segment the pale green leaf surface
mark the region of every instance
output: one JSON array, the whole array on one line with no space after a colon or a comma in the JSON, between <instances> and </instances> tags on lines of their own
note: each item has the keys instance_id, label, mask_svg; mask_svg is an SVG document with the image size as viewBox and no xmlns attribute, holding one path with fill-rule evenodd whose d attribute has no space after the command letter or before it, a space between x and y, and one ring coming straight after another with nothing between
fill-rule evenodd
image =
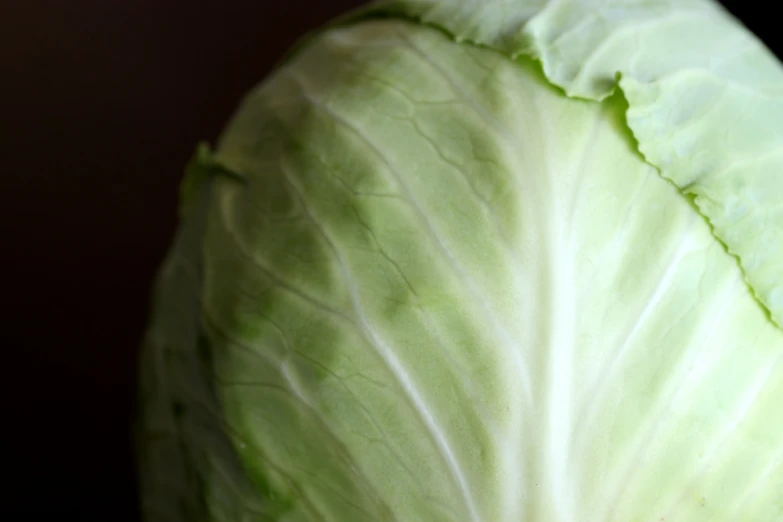
<instances>
[{"instance_id":1,"label":"pale green leaf surface","mask_svg":"<svg viewBox=\"0 0 783 522\"><path fill-rule=\"evenodd\" d=\"M546 77L570 96L601 100L615 91L618 75L624 78L619 84L630 105L627 122L633 132L645 157L682 190L695 196L696 204L715 229L715 234L739 259L749 284L778 325L783 324L783 159L783 67L763 44L714 2L707 0L569 0L544 2L532 0L380 0L374 8L379 12L398 13L443 29L456 38L487 46L513 57L528 55L541 61Z\"/></svg>"},{"instance_id":2,"label":"pale green leaf surface","mask_svg":"<svg viewBox=\"0 0 783 522\"><path fill-rule=\"evenodd\" d=\"M188 393L190 409L208 404L220 429L207 433L229 435L233 452L203 437L188 446L214 457L198 469L212 492L204 520L495 522L762 522L783 518L783 368L783 335L761 307L779 320L780 229L779 76L767 53L718 9L704 2L411 2L385 4L375 9L404 18L357 21L318 35L245 100L220 141L214 162L245 182L219 177L211 183L201 253L175 246L173 259L204 261L187 292L170 269L163 269L160 298L199 326L183 324L174 312L159 311L150 351L173 351L159 336L201 333L210 357L206 377L196 364L175 384L162 376L154 385L210 389ZM739 55L707 57L708 45L667 62L665 54L637 34L668 35L661 45L669 56L688 23L707 27L704 33ZM189 337L179 343L184 350L197 348ZM611 94L619 71L622 91ZM151 361L148 368L174 372ZM695 195L695 208L682 191Z\"/></svg>"}]
</instances>

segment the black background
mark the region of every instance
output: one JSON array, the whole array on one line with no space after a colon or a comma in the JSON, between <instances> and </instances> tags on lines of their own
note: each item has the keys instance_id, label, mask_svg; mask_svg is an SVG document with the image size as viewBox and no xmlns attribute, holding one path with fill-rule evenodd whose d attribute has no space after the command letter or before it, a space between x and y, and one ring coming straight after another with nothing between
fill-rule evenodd
<instances>
[{"instance_id":1,"label":"black background","mask_svg":"<svg viewBox=\"0 0 783 522\"><path fill-rule=\"evenodd\" d=\"M146 318L150 283L174 231L178 182L197 141L214 139L242 94L259 81L295 38L361 1L251 0L203 1L165 0L0 0L0 271L2 378L0 481L0 510L16 521L42 515L122 522L138 519L134 470L127 429L134 397L136 351ZM773 3L723 2L781 56L783 41L774 24Z\"/></svg>"}]
</instances>

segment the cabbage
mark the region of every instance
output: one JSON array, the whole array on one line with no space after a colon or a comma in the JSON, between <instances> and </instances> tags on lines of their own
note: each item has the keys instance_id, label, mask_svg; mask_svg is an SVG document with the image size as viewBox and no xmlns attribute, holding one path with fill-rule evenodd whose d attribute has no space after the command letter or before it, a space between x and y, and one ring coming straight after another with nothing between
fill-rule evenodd
<instances>
[{"instance_id":1,"label":"cabbage","mask_svg":"<svg viewBox=\"0 0 783 522\"><path fill-rule=\"evenodd\" d=\"M349 14L303 41L269 78L247 95L213 151L201 145L182 186L181 228L159 274L142 358L139 435L143 506L147 521L512 522L766 522L783 520L783 87L783 68L766 48L718 5L706 0L386 0Z\"/></svg>"}]
</instances>

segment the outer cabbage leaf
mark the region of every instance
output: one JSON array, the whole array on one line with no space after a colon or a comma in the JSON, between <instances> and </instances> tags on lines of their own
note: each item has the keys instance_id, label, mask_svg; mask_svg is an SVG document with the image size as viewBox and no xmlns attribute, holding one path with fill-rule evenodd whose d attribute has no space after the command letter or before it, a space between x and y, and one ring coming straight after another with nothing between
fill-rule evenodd
<instances>
[{"instance_id":1,"label":"outer cabbage leaf","mask_svg":"<svg viewBox=\"0 0 783 522\"><path fill-rule=\"evenodd\" d=\"M721 11L704 2L581 2L387 2L312 38L243 102L212 157L201 160L223 174L197 184L183 226L194 242L178 243L161 275L147 361L147 426L154 420L176 461L152 458L160 471L148 494L150 520L423 521L765 521L783 518L783 367L783 337L775 295L781 266L780 171L774 146L782 128L774 117L780 73L765 50ZM663 63L683 20L709 37L744 40L743 59L704 50ZM669 40L631 45L645 31ZM743 115L728 128L719 115ZM756 205L737 206L750 193Z\"/></svg>"}]
</instances>

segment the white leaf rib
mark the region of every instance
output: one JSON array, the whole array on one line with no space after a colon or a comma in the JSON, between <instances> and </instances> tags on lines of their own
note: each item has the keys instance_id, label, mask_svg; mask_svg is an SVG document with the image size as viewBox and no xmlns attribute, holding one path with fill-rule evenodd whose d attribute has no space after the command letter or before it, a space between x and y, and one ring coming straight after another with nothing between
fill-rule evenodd
<instances>
[{"instance_id":1,"label":"white leaf rib","mask_svg":"<svg viewBox=\"0 0 783 522\"><path fill-rule=\"evenodd\" d=\"M599 128L603 120L603 112L597 111L592 123L589 131L585 132L585 143L581 144L582 153L578 159L573 162L574 169L581 170L593 160L593 156L597 148L594 144L600 135ZM579 207L579 199L582 194L583 183L588 176L582 175L576 175L576 181L572 187L570 200L567 209L569 229L575 229L574 223Z\"/></svg>"},{"instance_id":2,"label":"white leaf rib","mask_svg":"<svg viewBox=\"0 0 783 522\"><path fill-rule=\"evenodd\" d=\"M593 424L594 418L599 413L599 406L602 402L610 383L615 382L614 377L620 364L636 336L641 329L654 314L655 308L672 284L680 263L686 253L685 248L690 238L690 234L684 234L674 254L668 263L664 272L653 289L643 308L623 338L620 345L616 351L608 353L603 365L597 374L589 392L584 395L585 403L581 409L584 413L577 422L575 429L581 440L586 437L587 427ZM582 440L577 442L577 448L581 448L585 442ZM692 216L691 221L696 217Z\"/></svg>"},{"instance_id":3,"label":"white leaf rib","mask_svg":"<svg viewBox=\"0 0 783 522\"><path fill-rule=\"evenodd\" d=\"M323 312L341 321L349 324L356 328L360 328L352 318L341 311L332 307L298 287L285 280L276 274L257 256L251 252L235 231L233 221L230 217L229 206L224 204L221 207L225 233L241 256L260 272L275 286L299 298L314 308ZM247 294L244 286L237 289Z\"/></svg>"},{"instance_id":4,"label":"white leaf rib","mask_svg":"<svg viewBox=\"0 0 783 522\"><path fill-rule=\"evenodd\" d=\"M417 305L418 310L427 325L434 334L438 345L442 353L446 355L459 373L463 386L470 391L476 392L474 382L470 378L470 374L463 364L457 362L451 355L443 338L442 331L426 308L421 305L418 294L400 266L384 249L371 227L365 223L356 207L351 207L359 223L371 237L382 257L387 260L392 267L403 280L410 291ZM497 436L500 432L497 425L483 401L478 401L474 406L480 410L483 424L492 428L493 435ZM362 193L355 191L347 183L319 158L316 158L318 162L331 179L336 180L341 187L353 196L362 195ZM392 196L406 201L398 195ZM290 139L296 139L291 134Z\"/></svg>"},{"instance_id":5,"label":"white leaf rib","mask_svg":"<svg viewBox=\"0 0 783 522\"><path fill-rule=\"evenodd\" d=\"M351 296L354 314L370 345L374 347L377 353L395 378L422 422L444 461L463 496L473 522L482 522L477 511L470 486L449 441L435 417L434 412L430 411L416 384L399 358L395 355L394 351L376 331L365 315L356 284L340 251L333 240L329 236L304 196L303 192L284 167L282 171L288 183L299 199L314 228L326 241L336 258ZM314 98L308 97L312 104L318 104Z\"/></svg>"},{"instance_id":6,"label":"white leaf rib","mask_svg":"<svg viewBox=\"0 0 783 522\"><path fill-rule=\"evenodd\" d=\"M427 308L421 304L418 294L400 266L384 249L373 230L362 220L357 211L357 219L373 240L379 253L388 262L410 290L416 303L416 307L428 328L433 334L440 352L446 355L458 373L462 386L478 397L478 391L469 371L464 365L453 358L444 340L441 328L433 319ZM477 401L472 405L479 409L483 425L491 428L493 436L503 435L500 431L497 423L490 413L483 401ZM504 435L503 442L508 443L507 439Z\"/></svg>"},{"instance_id":7,"label":"white leaf rib","mask_svg":"<svg viewBox=\"0 0 783 522\"><path fill-rule=\"evenodd\" d=\"M521 164L524 159L519 155L518 138L498 121L485 106L469 95L464 87L443 68L429 57L427 53L422 50L404 34L398 31L398 38L425 63L448 83L456 95L465 103L496 133L509 145ZM514 356L524 382L526 397L526 401L529 405L533 398L530 370L518 348L514 348L511 352ZM503 232L497 212L490 206L490 216L497 231L505 240L503 246L510 258L519 268L524 265L517 251L508 245L508 240ZM511 176L511 180L516 190L521 191L525 190L520 184L518 176ZM511 274L518 288L522 288L517 271L512 269ZM489 314L494 317L494 313L489 309ZM510 339L510 335L506 334L505 338ZM488 305L483 305L488 309Z\"/></svg>"},{"instance_id":8,"label":"white leaf rib","mask_svg":"<svg viewBox=\"0 0 783 522\"><path fill-rule=\"evenodd\" d=\"M573 383L576 315L574 289L576 285L574 244L567 228L568 220L561 214L563 210L558 199L558 189L556 171L549 160L554 156L549 149L549 140L542 139L544 170L549 174L540 188L542 197L550 201L545 223L540 227L541 241L548 260L543 279L542 294L539 300L547 310L542 340L545 347L545 380L546 422L541 424L545 431L541 440L545 442L544 463L552 489L552 506L544 506L544 513L537 512L537 519L555 515L559 521L568 522L573 521L573 500L575 474L569 468L569 455L573 442L573 414L574 396ZM535 104L534 109L542 129L548 129L543 135L552 135L551 122Z\"/></svg>"},{"instance_id":9,"label":"white leaf rib","mask_svg":"<svg viewBox=\"0 0 783 522\"><path fill-rule=\"evenodd\" d=\"M314 107L319 108L330 116L337 123L347 129L365 143L377 158L382 161L402 189L407 200L416 214L420 225L438 248L455 273L464 281L466 286L475 297L489 320L495 333L505 344L509 353L513 354L517 362L523 370L522 375L527 402L531 399L531 394L529 378L530 373L521 355L517 349L508 331L500 322L492 309L486 296L477 286L470 274L464 270L427 218L426 214L406 183L403 177L382 151L380 147L351 123L332 111L325 105L310 94L303 78L296 76L303 95Z\"/></svg>"},{"instance_id":10,"label":"white leaf rib","mask_svg":"<svg viewBox=\"0 0 783 522\"><path fill-rule=\"evenodd\" d=\"M681 506L687 496L687 492L692 490L699 478L709 469L711 461L736 431L737 427L745 421L748 415L756 404L759 397L778 372L783 360L783 353L779 353L769 364L762 366L759 376L752 379L755 384L744 396L730 421L723 424L724 430L713 438L712 447L704 455L702 465L693 476L687 487L683 488L683 492L673 505L666 510L666 517L670 518Z\"/></svg>"},{"instance_id":11,"label":"white leaf rib","mask_svg":"<svg viewBox=\"0 0 783 522\"><path fill-rule=\"evenodd\" d=\"M402 278L416 302L419 312L427 325L434 334L439 348L447 356L459 373L463 384L469 391L476 391L475 385L464 365L454 360L446 346L442 332L425 307L421 305L418 294L400 266L386 251L381 244L372 228L364 222L357 208L351 207L358 222L371 237L382 257L387 260L398 275ZM316 158L325 173L332 179L338 182L340 186L352 196L361 196L367 194L355 190L349 185L326 164L320 158ZM482 401L478 401L474 406L481 410L482 421L487 426L492 428L494 436L501 433L495 420L491 418L491 414ZM407 202L398 195L385 195L369 194L373 196L391 197ZM291 140L296 138L289 133Z\"/></svg>"},{"instance_id":12,"label":"white leaf rib","mask_svg":"<svg viewBox=\"0 0 783 522\"><path fill-rule=\"evenodd\" d=\"M302 404L318 422L322 430L326 433L345 463L347 468L358 477L370 496L379 505L383 504L376 492L377 491L359 465L340 443L340 438L327 422L325 417L314 404L308 393L297 386L287 367L288 362L273 356L261 347L256 348L255 344L248 344L227 334L209 314L205 312L204 316L207 321L213 324L215 334L222 337L236 347L252 355L260 358L267 364L276 369L284 379L289 389ZM260 317L266 321L277 331L282 338L287 351L322 369L334 377L347 394L354 400L356 404L365 414L370 422L381 435L383 432L376 419L354 392L345 383L343 378L321 363L295 349L282 328L269 318L265 316ZM405 464L399 451L390 446L384 437L377 440L385 447L422 491L424 486L418 476ZM246 385L251 386L258 383L250 382L246 383L232 382L227 385Z\"/></svg>"},{"instance_id":13,"label":"white leaf rib","mask_svg":"<svg viewBox=\"0 0 783 522\"><path fill-rule=\"evenodd\" d=\"M748 512L748 507L754 499L760 494L769 492L768 485L768 481L776 472L780 472L783 462L783 444L775 453L773 457L765 467L762 472L758 474L752 482L748 483L744 496L741 496L733 512L726 520L733 521L741 520L741 517Z\"/></svg>"},{"instance_id":14,"label":"white leaf rib","mask_svg":"<svg viewBox=\"0 0 783 522\"><path fill-rule=\"evenodd\" d=\"M736 302L734 298L744 286L741 280L737 279L725 290L728 295L714 301L723 304L715 314L708 314L713 318L711 321L702 323L700 331L706 329L706 335L700 336L703 340L694 350L689 350L689 357L683 358L673 373L672 383L668 390L663 393L651 410L655 411L655 415L647 420L645 428L639 432L631 443L631 447L636 447L636 451L626 466L614 493L609 496L608 502L604 509L605 518L608 522L611 512L612 506L617 505L624 492L630 487L633 474L638 472L645 453L649 451L650 443L663 425L663 420L671 411L682 391L683 387L694 370L704 351L711 343L719 330L715 325L720 325L723 319L728 313ZM707 364L711 365L717 362L715 358L710 358Z\"/></svg>"}]
</instances>

